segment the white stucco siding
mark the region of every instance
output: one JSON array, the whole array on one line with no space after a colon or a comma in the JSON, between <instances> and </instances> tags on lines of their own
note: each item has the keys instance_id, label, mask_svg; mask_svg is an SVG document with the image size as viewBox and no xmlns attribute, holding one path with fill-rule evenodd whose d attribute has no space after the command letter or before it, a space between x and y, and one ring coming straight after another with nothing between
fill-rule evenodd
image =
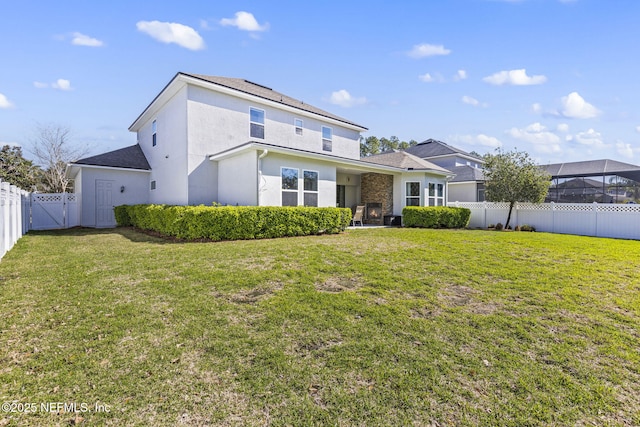
<instances>
[{"instance_id":1,"label":"white stucco siding","mask_svg":"<svg viewBox=\"0 0 640 427\"><path fill-rule=\"evenodd\" d=\"M394 177L394 215L401 215L402 209L406 206L407 188L406 182L420 182L420 206L429 206L427 193L429 183L438 184L442 184L444 187L444 198L443 202L446 206L448 192L446 179L443 177L438 175L434 175L422 172L409 172ZM399 189L397 185L399 182Z\"/></svg>"},{"instance_id":2,"label":"white stucco siding","mask_svg":"<svg viewBox=\"0 0 640 427\"><path fill-rule=\"evenodd\" d=\"M264 143L354 159L359 159L359 132L340 125L340 124L303 111L297 112L286 111L260 99L253 101L239 98L194 86L189 86L188 104L189 140L189 155L215 154L235 147L251 141L264 142ZM250 134L250 107L265 111L264 139L252 138ZM323 151L321 126L331 127L333 135L331 152ZM302 135L296 134L294 123L295 118L303 121ZM190 161L189 170L197 169L197 164Z\"/></svg>"},{"instance_id":3,"label":"white stucco siding","mask_svg":"<svg viewBox=\"0 0 640 427\"><path fill-rule=\"evenodd\" d=\"M156 181L156 189L150 191L150 203L182 204L189 204L187 162L187 111L186 107L187 91L185 86L165 103L141 128L138 132L138 141L152 169L150 181ZM156 146L152 146L152 128L154 119L156 123Z\"/></svg>"},{"instance_id":4,"label":"white stucco siding","mask_svg":"<svg viewBox=\"0 0 640 427\"><path fill-rule=\"evenodd\" d=\"M149 173L140 171L132 171L121 169L114 169L95 167L83 167L74 180L78 187L81 201L81 215L80 222L82 226L89 227L96 227L96 180L111 181L112 191L112 204L115 206L126 204L132 205L149 203ZM121 193L121 187L125 188Z\"/></svg>"},{"instance_id":5,"label":"white stucco siding","mask_svg":"<svg viewBox=\"0 0 640 427\"><path fill-rule=\"evenodd\" d=\"M260 188L260 205L265 206L282 206L282 181L281 172L282 168L298 169L298 205L304 205L304 190L303 171L308 170L318 172L318 207L336 207L336 167L331 163L285 155L271 153L261 160L262 168L262 184Z\"/></svg>"},{"instance_id":6,"label":"white stucco siding","mask_svg":"<svg viewBox=\"0 0 640 427\"><path fill-rule=\"evenodd\" d=\"M474 182L465 182L463 183L449 183L448 188L448 202L454 202L458 201L461 202L477 202L477 184Z\"/></svg>"},{"instance_id":7,"label":"white stucco siding","mask_svg":"<svg viewBox=\"0 0 640 427\"><path fill-rule=\"evenodd\" d=\"M257 157L257 151L252 150L233 157L218 161L217 166L218 198L217 202L230 205L251 206L257 205L258 192Z\"/></svg>"}]
</instances>

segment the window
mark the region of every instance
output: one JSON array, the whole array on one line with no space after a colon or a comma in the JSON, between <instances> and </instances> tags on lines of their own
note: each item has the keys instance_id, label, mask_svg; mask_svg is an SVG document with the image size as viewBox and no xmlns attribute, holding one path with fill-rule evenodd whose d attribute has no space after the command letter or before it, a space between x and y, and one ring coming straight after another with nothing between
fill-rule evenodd
<instances>
[{"instance_id":1,"label":"window","mask_svg":"<svg viewBox=\"0 0 640 427\"><path fill-rule=\"evenodd\" d=\"M406 201L405 206L420 206L420 182L406 182Z\"/></svg>"},{"instance_id":2,"label":"window","mask_svg":"<svg viewBox=\"0 0 640 427\"><path fill-rule=\"evenodd\" d=\"M303 135L303 121L300 119L295 118L294 120L295 134L301 136Z\"/></svg>"},{"instance_id":3,"label":"window","mask_svg":"<svg viewBox=\"0 0 640 427\"><path fill-rule=\"evenodd\" d=\"M150 184L150 188L151 190L155 190L156 188L156 181L154 180L152 180Z\"/></svg>"},{"instance_id":4,"label":"window","mask_svg":"<svg viewBox=\"0 0 640 427\"><path fill-rule=\"evenodd\" d=\"M152 125L152 146L154 146L155 147L157 143L157 124L156 120L153 120Z\"/></svg>"},{"instance_id":5,"label":"window","mask_svg":"<svg viewBox=\"0 0 640 427\"><path fill-rule=\"evenodd\" d=\"M286 168L281 168L282 194L282 206L298 206L298 169Z\"/></svg>"},{"instance_id":6,"label":"window","mask_svg":"<svg viewBox=\"0 0 640 427\"><path fill-rule=\"evenodd\" d=\"M250 108L250 137L255 138L264 139L264 135L265 111L254 108Z\"/></svg>"},{"instance_id":7,"label":"window","mask_svg":"<svg viewBox=\"0 0 640 427\"><path fill-rule=\"evenodd\" d=\"M303 186L304 192L303 196L304 200L304 206L309 206L318 207L318 172L314 171L310 171L304 170L303 173L304 182Z\"/></svg>"},{"instance_id":8,"label":"window","mask_svg":"<svg viewBox=\"0 0 640 427\"><path fill-rule=\"evenodd\" d=\"M444 206L444 184L440 183L428 183L428 206Z\"/></svg>"},{"instance_id":9,"label":"window","mask_svg":"<svg viewBox=\"0 0 640 427\"><path fill-rule=\"evenodd\" d=\"M323 151L327 151L331 152L332 150L332 129L329 127L322 126L322 147Z\"/></svg>"}]
</instances>

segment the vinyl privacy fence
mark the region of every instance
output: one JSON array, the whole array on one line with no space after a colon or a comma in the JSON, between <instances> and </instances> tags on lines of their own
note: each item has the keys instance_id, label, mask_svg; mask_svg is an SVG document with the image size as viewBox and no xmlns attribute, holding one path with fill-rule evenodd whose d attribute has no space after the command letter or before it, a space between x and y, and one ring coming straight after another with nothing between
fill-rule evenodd
<instances>
[{"instance_id":1,"label":"vinyl privacy fence","mask_svg":"<svg viewBox=\"0 0 640 427\"><path fill-rule=\"evenodd\" d=\"M8 182L0 181L0 259L9 251L20 238L30 230L46 230L70 228L80 224L79 207L79 198L76 194L64 193L45 194L41 193L30 193L12 185Z\"/></svg>"},{"instance_id":2,"label":"vinyl privacy fence","mask_svg":"<svg viewBox=\"0 0 640 427\"><path fill-rule=\"evenodd\" d=\"M539 231L567 234L640 240L640 205L634 204L585 204L553 203L540 204L518 203L514 208L510 224L513 226L526 224L534 226ZM473 202L454 202L447 205L471 209L470 228L485 228L492 224L505 223L509 207L508 203Z\"/></svg>"},{"instance_id":3,"label":"vinyl privacy fence","mask_svg":"<svg viewBox=\"0 0 640 427\"><path fill-rule=\"evenodd\" d=\"M30 222L29 193L7 182L0 181L0 258L2 258L7 251L10 250L18 239L29 230Z\"/></svg>"}]
</instances>

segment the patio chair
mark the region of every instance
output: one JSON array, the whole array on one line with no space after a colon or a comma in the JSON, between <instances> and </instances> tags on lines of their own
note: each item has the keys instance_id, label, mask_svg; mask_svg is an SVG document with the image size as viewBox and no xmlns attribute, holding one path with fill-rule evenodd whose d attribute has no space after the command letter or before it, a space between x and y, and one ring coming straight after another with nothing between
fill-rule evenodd
<instances>
[{"instance_id":1,"label":"patio chair","mask_svg":"<svg viewBox=\"0 0 640 427\"><path fill-rule=\"evenodd\" d=\"M356 206L355 212L351 221L351 224L355 226L357 222L360 222L360 226L363 226L363 218L365 206Z\"/></svg>"}]
</instances>

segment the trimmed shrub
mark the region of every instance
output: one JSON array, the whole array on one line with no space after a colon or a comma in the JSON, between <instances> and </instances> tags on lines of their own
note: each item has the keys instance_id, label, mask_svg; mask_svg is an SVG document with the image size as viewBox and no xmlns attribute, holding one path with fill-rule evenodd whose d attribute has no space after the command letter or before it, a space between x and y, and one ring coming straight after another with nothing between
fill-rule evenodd
<instances>
[{"instance_id":1,"label":"trimmed shrub","mask_svg":"<svg viewBox=\"0 0 640 427\"><path fill-rule=\"evenodd\" d=\"M187 240L208 239L213 241L270 238L323 234L334 234L345 230L351 219L351 210L347 208L284 207L214 206L129 205L116 206L116 221L119 226L131 225L144 230L152 230L165 235Z\"/></svg>"},{"instance_id":2,"label":"trimmed shrub","mask_svg":"<svg viewBox=\"0 0 640 427\"><path fill-rule=\"evenodd\" d=\"M402 213L403 217L403 222L406 227L435 228L466 228L470 219L471 212L468 208L448 207L441 206L435 207L422 207L412 206L404 208Z\"/></svg>"},{"instance_id":3,"label":"trimmed shrub","mask_svg":"<svg viewBox=\"0 0 640 427\"><path fill-rule=\"evenodd\" d=\"M131 220L129 216L128 209L128 205L122 205L114 207L114 212L116 223L120 226L131 226Z\"/></svg>"},{"instance_id":4,"label":"trimmed shrub","mask_svg":"<svg viewBox=\"0 0 640 427\"><path fill-rule=\"evenodd\" d=\"M502 231L504 227L502 223L497 223L495 227L495 230L498 231Z\"/></svg>"},{"instance_id":5,"label":"trimmed shrub","mask_svg":"<svg viewBox=\"0 0 640 427\"><path fill-rule=\"evenodd\" d=\"M524 224L520 227L521 231L531 232L535 232L536 231L535 227L527 224Z\"/></svg>"}]
</instances>

